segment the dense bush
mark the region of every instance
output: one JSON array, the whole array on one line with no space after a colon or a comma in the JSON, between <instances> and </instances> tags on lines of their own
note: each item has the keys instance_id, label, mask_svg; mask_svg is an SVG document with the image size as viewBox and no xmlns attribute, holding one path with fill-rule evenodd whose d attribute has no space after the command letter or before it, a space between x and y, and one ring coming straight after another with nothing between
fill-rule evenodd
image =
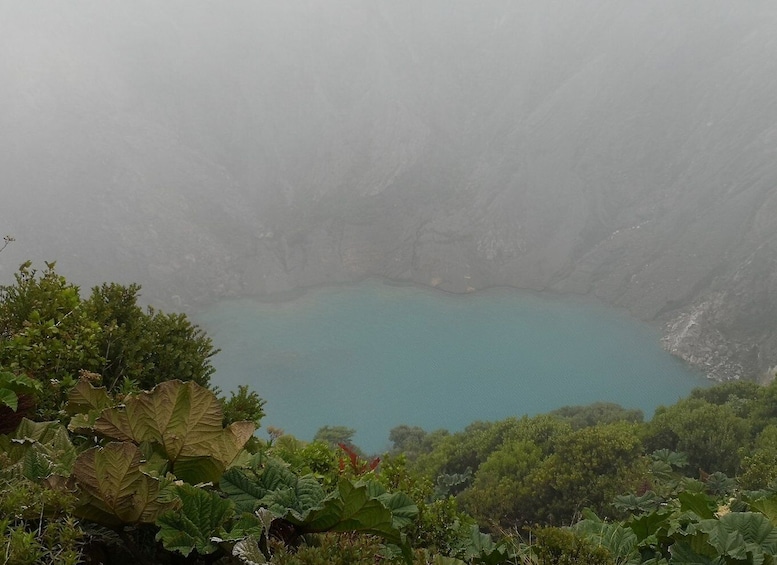
<instances>
[{"instance_id":1,"label":"dense bush","mask_svg":"<svg viewBox=\"0 0 777 565\"><path fill-rule=\"evenodd\" d=\"M208 387L213 370L210 359L217 353L208 337L182 314L168 315L150 308L144 312L137 304L140 287L136 285L105 284L93 289L89 298L82 299L78 288L56 272L54 263L47 263L45 271L38 273L29 262L22 265L15 276L15 285L0 287L0 369L15 375L29 377L42 384L36 395L37 419L56 418L69 390L83 372L90 372L98 383L114 393L133 383L135 387L147 389L171 379L190 380Z\"/></svg>"}]
</instances>

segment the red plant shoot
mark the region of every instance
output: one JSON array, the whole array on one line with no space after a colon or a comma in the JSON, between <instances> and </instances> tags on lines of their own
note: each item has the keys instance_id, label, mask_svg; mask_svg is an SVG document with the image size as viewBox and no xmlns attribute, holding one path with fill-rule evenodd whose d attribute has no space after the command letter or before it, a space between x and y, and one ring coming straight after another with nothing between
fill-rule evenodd
<instances>
[{"instance_id":1,"label":"red plant shoot","mask_svg":"<svg viewBox=\"0 0 777 565\"><path fill-rule=\"evenodd\" d=\"M380 458L376 457L369 461L361 460L355 450L350 446L344 443L338 443L338 446L347 457L347 459L341 455L339 459L339 468L340 474L344 474L346 467L346 460L350 465L351 471L357 476L363 475L371 471L375 471L380 463Z\"/></svg>"}]
</instances>

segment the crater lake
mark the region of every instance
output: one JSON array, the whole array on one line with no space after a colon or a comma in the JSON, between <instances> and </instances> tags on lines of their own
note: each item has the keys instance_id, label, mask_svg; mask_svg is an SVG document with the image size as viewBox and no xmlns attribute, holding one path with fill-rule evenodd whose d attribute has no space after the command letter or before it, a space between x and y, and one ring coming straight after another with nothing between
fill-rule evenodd
<instances>
[{"instance_id":1,"label":"crater lake","mask_svg":"<svg viewBox=\"0 0 777 565\"><path fill-rule=\"evenodd\" d=\"M496 420L510 416L533 415L564 406L606 401L641 409L648 420L658 405L674 403L695 387L708 385L703 375L661 349L659 329L631 317L625 310L611 308L590 299L500 288L458 296L429 288L368 280L359 283L311 289L290 300L230 299L218 301L193 317L222 351L212 360L216 371L211 382L226 392L247 384L267 401L260 434L271 425L309 441L322 425L340 425L357 429L354 442L369 453L389 448L389 429L401 424L421 426L428 431L443 428L456 432L475 420Z\"/></svg>"}]
</instances>

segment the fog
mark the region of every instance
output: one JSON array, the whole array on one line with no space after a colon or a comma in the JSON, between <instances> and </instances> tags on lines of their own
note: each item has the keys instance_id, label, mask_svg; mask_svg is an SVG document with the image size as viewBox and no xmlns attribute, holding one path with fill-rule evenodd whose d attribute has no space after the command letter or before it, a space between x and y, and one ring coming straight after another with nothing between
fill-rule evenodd
<instances>
[{"instance_id":1,"label":"fog","mask_svg":"<svg viewBox=\"0 0 777 565\"><path fill-rule=\"evenodd\" d=\"M777 178L777 9L774 1L500 0L339 0L229 1L0 0L0 232L17 238L0 256L0 282L8 282L21 261L57 260L59 270L85 287L107 280L142 283L146 300L170 308L191 308L223 297L266 294L379 275L460 293L499 285L593 295L664 326L668 349L716 375L750 375L777 364Z\"/></svg>"}]
</instances>

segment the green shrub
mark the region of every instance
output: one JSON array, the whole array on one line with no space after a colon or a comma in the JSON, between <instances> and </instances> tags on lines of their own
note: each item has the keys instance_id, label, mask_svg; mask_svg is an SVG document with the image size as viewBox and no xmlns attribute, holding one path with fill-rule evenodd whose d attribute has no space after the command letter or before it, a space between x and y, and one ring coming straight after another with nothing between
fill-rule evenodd
<instances>
[{"instance_id":1,"label":"green shrub","mask_svg":"<svg viewBox=\"0 0 777 565\"><path fill-rule=\"evenodd\" d=\"M540 528L534 532L534 539L530 549L536 560L536 565L614 565L615 562L606 548L596 546L586 539L569 530L554 527Z\"/></svg>"},{"instance_id":2,"label":"green shrub","mask_svg":"<svg viewBox=\"0 0 777 565\"><path fill-rule=\"evenodd\" d=\"M378 540L369 536L361 536L349 534L326 534L313 537L310 545L291 548L281 544L274 544L272 548L273 553L272 564L283 565L373 565L377 562L389 564L394 563L401 563L401 561L383 557L383 546Z\"/></svg>"},{"instance_id":3,"label":"green shrub","mask_svg":"<svg viewBox=\"0 0 777 565\"><path fill-rule=\"evenodd\" d=\"M82 547L85 535L79 523L71 514L75 507L75 497L69 493L46 488L39 484L24 478L7 478L0 481L0 515L5 517L0 522L0 553L9 565L37 564L44 565L73 565L80 562Z\"/></svg>"}]
</instances>

